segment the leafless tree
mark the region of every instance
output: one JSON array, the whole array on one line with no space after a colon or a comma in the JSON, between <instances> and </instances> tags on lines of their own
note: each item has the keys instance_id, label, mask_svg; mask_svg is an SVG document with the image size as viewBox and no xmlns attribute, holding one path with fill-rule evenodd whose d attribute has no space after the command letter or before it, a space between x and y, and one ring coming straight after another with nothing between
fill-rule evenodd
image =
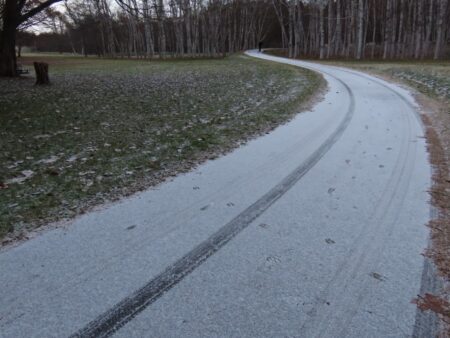
<instances>
[{"instance_id":1,"label":"leafless tree","mask_svg":"<svg viewBox=\"0 0 450 338\"><path fill-rule=\"evenodd\" d=\"M31 0L3 0L1 6L1 19L2 27L0 33L0 76L5 76L12 77L17 75L16 46L16 36L18 28L55 3L59 2L60 0L35 1Z\"/></svg>"},{"instance_id":2,"label":"leafless tree","mask_svg":"<svg viewBox=\"0 0 450 338\"><path fill-rule=\"evenodd\" d=\"M265 42L265 46L275 43L286 49L290 57L336 58L351 58L362 59L369 56L373 58L439 58L447 56L450 27L449 0L66 0L65 14L57 18L58 24L64 23L65 27L59 26L58 34L68 39L72 50L81 53L112 57L150 58L216 56L256 47L270 32L271 40ZM20 21L22 25L35 13L59 0L40 0L38 9L32 9L37 0L0 0L2 30L1 35L1 60L5 60L5 54L14 55L14 47L4 47L9 38L2 38L12 33L10 27L16 32ZM16 18L12 27L7 5L16 8L23 3L29 4L20 9L20 19ZM2 74L14 74L16 65L10 61L3 61Z\"/></svg>"}]
</instances>

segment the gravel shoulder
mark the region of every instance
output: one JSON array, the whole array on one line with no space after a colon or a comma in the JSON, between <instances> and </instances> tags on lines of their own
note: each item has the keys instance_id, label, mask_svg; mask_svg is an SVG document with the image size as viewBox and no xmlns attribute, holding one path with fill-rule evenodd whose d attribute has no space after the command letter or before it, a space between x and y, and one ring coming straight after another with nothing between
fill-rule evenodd
<instances>
[{"instance_id":1,"label":"gravel shoulder","mask_svg":"<svg viewBox=\"0 0 450 338\"><path fill-rule=\"evenodd\" d=\"M52 85L48 87L36 87L31 76L13 80L1 79L0 85L0 240L4 244L28 236L30 231L52 222L72 218L89 210L93 207L156 185L170 177L190 170L200 163L225 153L289 120L319 94L325 83L320 76L310 71L263 61L249 60L247 56L237 55L218 60L178 60L154 62L135 60L107 60L54 56L33 56L23 58L22 62L27 68L34 60L49 61Z\"/></svg>"}]
</instances>

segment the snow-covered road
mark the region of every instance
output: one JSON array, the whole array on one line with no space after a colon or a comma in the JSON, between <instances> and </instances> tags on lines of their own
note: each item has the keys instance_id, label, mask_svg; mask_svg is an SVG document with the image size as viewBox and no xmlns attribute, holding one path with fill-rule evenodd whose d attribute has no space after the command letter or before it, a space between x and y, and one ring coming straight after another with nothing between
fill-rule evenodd
<instances>
[{"instance_id":1,"label":"snow-covered road","mask_svg":"<svg viewBox=\"0 0 450 338\"><path fill-rule=\"evenodd\" d=\"M80 217L69 226L49 231L16 247L0 253L0 337L95 337L112 335L123 337L400 337L432 333L433 322L416 313L416 306L410 302L423 289L423 250L427 247L428 235L430 171L422 129L413 99L407 91L364 74L339 68L278 58L250 51L251 56L307 67L323 74L330 88L324 98L312 111L300 114L291 122L219 159L205 163L190 173L101 210Z\"/></svg>"}]
</instances>

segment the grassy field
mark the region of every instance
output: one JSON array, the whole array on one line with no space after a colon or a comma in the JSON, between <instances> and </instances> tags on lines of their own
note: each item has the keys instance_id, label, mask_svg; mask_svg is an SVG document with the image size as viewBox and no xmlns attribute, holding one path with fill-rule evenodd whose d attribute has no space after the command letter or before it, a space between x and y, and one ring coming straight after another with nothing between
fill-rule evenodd
<instances>
[{"instance_id":1,"label":"grassy field","mask_svg":"<svg viewBox=\"0 0 450 338\"><path fill-rule=\"evenodd\" d=\"M309 71L278 64L254 60L242 55L238 55L218 60L185 60L152 62L136 60L104 60L88 58L33 55L23 58L21 62L27 67L33 61L41 59L50 63L51 86L36 87L32 75L19 79L0 79L0 239L7 241L48 222L72 217L85 211L91 207L152 186L171 176L188 170L198 163L221 154L291 118L324 82L319 76Z\"/></svg>"}]
</instances>

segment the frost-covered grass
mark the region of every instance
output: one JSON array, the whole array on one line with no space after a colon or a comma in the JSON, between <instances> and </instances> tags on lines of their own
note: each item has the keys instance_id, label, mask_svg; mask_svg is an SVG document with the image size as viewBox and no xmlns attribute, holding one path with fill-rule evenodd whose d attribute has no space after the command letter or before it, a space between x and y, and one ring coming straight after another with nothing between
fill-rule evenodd
<instances>
[{"instance_id":1,"label":"frost-covered grass","mask_svg":"<svg viewBox=\"0 0 450 338\"><path fill-rule=\"evenodd\" d=\"M319 60L315 59L310 61L331 65L346 67L379 75L386 76L415 88L424 94L442 101L450 102L450 60L444 60L435 61L427 60L402 60L398 61L386 60ZM287 57L287 50L279 49L270 49L265 52L276 56Z\"/></svg>"},{"instance_id":2,"label":"frost-covered grass","mask_svg":"<svg viewBox=\"0 0 450 338\"><path fill-rule=\"evenodd\" d=\"M371 72L377 74L391 77L417 89L421 92L434 98L450 101L450 61L399 61L395 62L389 61L326 61L323 63L331 63L335 65L354 68L358 70Z\"/></svg>"},{"instance_id":3,"label":"frost-covered grass","mask_svg":"<svg viewBox=\"0 0 450 338\"><path fill-rule=\"evenodd\" d=\"M322 83L321 78L312 72L288 66L251 59L241 55L218 60L189 60L152 62L136 60L106 60L34 55L21 61L26 65L41 57L50 63L51 87L35 87L33 77L0 80L0 239L10 233L17 235L51 221L76 216L92 206L127 195L160 182L169 176L188 170L197 163L225 152L291 118L303 102L314 94Z\"/></svg>"}]
</instances>

